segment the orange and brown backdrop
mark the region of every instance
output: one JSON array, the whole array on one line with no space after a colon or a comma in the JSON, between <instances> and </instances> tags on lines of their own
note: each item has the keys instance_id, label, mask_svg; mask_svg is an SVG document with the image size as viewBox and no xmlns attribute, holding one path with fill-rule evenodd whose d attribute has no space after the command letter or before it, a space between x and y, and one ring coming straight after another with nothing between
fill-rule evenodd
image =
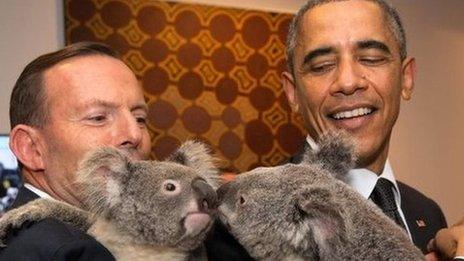
<instances>
[{"instance_id":1,"label":"orange and brown backdrop","mask_svg":"<svg viewBox=\"0 0 464 261\"><path fill-rule=\"evenodd\" d=\"M257 166L267 166L279 164L296 151L304 138L300 120L292 114L280 85L280 73L285 67L285 37L291 15L256 11L148 0L65 0L66 34L67 43L82 41L99 41L110 45L122 55L124 61L133 69L143 86L150 112L148 125L152 136L152 157L158 159L164 158L186 139L196 138L207 142L226 163L227 170L241 172Z\"/></svg>"}]
</instances>

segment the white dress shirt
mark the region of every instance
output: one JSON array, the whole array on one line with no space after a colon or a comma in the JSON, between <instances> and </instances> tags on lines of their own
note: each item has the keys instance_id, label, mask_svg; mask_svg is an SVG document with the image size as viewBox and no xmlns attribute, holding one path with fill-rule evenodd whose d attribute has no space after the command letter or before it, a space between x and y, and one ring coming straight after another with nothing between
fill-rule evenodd
<instances>
[{"instance_id":1,"label":"white dress shirt","mask_svg":"<svg viewBox=\"0 0 464 261\"><path fill-rule=\"evenodd\" d=\"M394 186L392 188L394 195L399 214L406 228L408 236L412 239L410 231L408 226L403 212L401 208L401 197L398 186L388 159L387 160L381 175L377 175L377 174L367 169L354 169L350 170L347 176L347 182L350 186L364 197L364 198L369 199L369 197L373 191L377 182L378 178L384 178L392 182ZM311 149L315 150L319 149L317 143L308 135L306 139Z\"/></svg>"},{"instance_id":2,"label":"white dress shirt","mask_svg":"<svg viewBox=\"0 0 464 261\"><path fill-rule=\"evenodd\" d=\"M41 198L50 199L54 200L50 195L43 191L39 189L28 183L25 183L24 186L25 187L37 195Z\"/></svg>"}]
</instances>

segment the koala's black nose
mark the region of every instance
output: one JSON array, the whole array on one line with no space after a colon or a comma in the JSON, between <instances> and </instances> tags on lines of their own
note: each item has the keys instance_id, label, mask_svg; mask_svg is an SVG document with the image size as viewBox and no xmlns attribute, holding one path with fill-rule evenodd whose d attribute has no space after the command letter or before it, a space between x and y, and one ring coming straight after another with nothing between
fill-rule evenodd
<instances>
[{"instance_id":1,"label":"koala's black nose","mask_svg":"<svg viewBox=\"0 0 464 261\"><path fill-rule=\"evenodd\" d=\"M216 208L217 206L217 195L214 189L204 180L200 178L199 178L192 180L192 187L198 194L199 205L201 210L205 211L209 209Z\"/></svg>"}]
</instances>

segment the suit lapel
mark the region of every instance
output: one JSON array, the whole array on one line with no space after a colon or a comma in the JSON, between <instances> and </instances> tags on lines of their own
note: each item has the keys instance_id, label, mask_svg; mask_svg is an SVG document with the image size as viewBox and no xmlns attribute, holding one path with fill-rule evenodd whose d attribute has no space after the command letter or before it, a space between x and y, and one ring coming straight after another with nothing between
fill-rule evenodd
<instances>
[{"instance_id":1,"label":"suit lapel","mask_svg":"<svg viewBox=\"0 0 464 261\"><path fill-rule=\"evenodd\" d=\"M12 205L9 209L13 209L21 206L35 199L39 198L40 197L28 189L23 185L19 190L19 192L15 200Z\"/></svg>"}]
</instances>

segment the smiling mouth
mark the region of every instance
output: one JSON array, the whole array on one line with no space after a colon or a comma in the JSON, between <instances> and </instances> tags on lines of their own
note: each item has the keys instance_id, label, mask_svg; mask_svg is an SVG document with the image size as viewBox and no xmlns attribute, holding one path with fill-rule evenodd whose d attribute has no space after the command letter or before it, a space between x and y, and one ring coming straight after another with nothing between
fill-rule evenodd
<instances>
[{"instance_id":1,"label":"smiling mouth","mask_svg":"<svg viewBox=\"0 0 464 261\"><path fill-rule=\"evenodd\" d=\"M336 113L330 114L329 117L336 120L343 120L355 118L369 115L376 111L376 108L362 107L361 108L357 108L352 110L341 111Z\"/></svg>"}]
</instances>

